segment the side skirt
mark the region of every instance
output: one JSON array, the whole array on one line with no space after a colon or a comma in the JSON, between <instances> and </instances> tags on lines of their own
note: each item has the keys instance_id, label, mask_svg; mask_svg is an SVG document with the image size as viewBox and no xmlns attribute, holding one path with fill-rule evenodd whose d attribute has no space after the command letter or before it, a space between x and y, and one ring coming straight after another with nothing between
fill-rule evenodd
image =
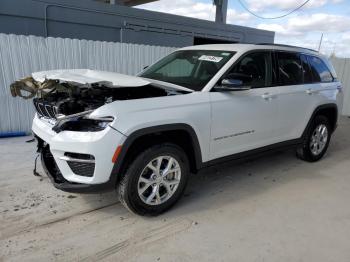
<instances>
[{"instance_id":1,"label":"side skirt","mask_svg":"<svg viewBox=\"0 0 350 262\"><path fill-rule=\"evenodd\" d=\"M303 140L300 137L299 139L295 139L274 144L255 149L243 152L238 153L231 155L215 159L205 162L203 162L201 168L205 168L211 166L212 166L226 162L233 161L238 161L245 160L253 158L256 158L265 154L279 150L293 148L295 148L301 145Z\"/></svg>"}]
</instances>

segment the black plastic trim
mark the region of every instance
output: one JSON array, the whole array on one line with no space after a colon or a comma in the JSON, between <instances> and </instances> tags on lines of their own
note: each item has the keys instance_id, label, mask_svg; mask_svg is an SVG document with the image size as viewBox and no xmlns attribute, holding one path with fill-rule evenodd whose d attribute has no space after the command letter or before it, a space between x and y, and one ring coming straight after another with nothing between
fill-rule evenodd
<instances>
[{"instance_id":1,"label":"black plastic trim","mask_svg":"<svg viewBox=\"0 0 350 262\"><path fill-rule=\"evenodd\" d=\"M277 143L275 144L269 145L255 149L242 152L227 156L211 160L203 163L202 168L208 167L211 166L230 161L235 161L248 159L253 158L271 151L279 150L287 148L292 148L301 145L303 140L300 137L299 139L295 139Z\"/></svg>"},{"instance_id":2,"label":"black plastic trim","mask_svg":"<svg viewBox=\"0 0 350 262\"><path fill-rule=\"evenodd\" d=\"M107 192L112 190L115 188L115 184L111 179L105 183L97 184L88 184L76 183L70 182L64 179L64 183L57 183L54 178L50 173L47 168L44 162L45 161L42 161L42 165L44 170L54 187L58 189L66 192L77 193L94 193Z\"/></svg>"},{"instance_id":3,"label":"black plastic trim","mask_svg":"<svg viewBox=\"0 0 350 262\"><path fill-rule=\"evenodd\" d=\"M120 175L121 167L122 169L123 162L130 147L136 139L142 136L155 133L159 133L167 131L171 131L182 130L187 132L191 136L192 144L195 154L195 159L196 169L200 169L202 165L202 158L200 146L196 133L191 126L187 124L178 123L176 124L169 124L150 127L144 128L136 131L129 135L123 145L119 156L117 161L114 166L112 172L111 177L116 177Z\"/></svg>"},{"instance_id":4,"label":"black plastic trim","mask_svg":"<svg viewBox=\"0 0 350 262\"><path fill-rule=\"evenodd\" d=\"M332 103L327 103L329 104L324 104L317 107L312 114L306 127L302 135L302 138L304 138L307 133L307 132L310 127L312 123L312 121L317 114L322 110L327 109L335 109L336 113L335 120L335 124L334 124L332 132L334 132L337 126L338 112L338 108L336 104Z\"/></svg>"}]
</instances>

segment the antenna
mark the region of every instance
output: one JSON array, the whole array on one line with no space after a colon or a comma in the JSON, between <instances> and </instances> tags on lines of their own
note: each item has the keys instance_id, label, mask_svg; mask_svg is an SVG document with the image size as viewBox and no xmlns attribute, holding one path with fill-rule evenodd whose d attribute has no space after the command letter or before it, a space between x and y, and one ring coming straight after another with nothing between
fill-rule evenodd
<instances>
[{"instance_id":1,"label":"antenna","mask_svg":"<svg viewBox=\"0 0 350 262\"><path fill-rule=\"evenodd\" d=\"M320 51L323 38L323 34L322 32L321 37L319 42L318 51L319 53Z\"/></svg>"}]
</instances>

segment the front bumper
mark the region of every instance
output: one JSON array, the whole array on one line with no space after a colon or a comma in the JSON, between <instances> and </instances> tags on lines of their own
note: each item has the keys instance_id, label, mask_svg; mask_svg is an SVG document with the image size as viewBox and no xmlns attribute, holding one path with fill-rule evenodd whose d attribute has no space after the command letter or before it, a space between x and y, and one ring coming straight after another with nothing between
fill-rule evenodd
<instances>
[{"instance_id":1,"label":"front bumper","mask_svg":"<svg viewBox=\"0 0 350 262\"><path fill-rule=\"evenodd\" d=\"M100 132L82 132L64 131L57 133L52 130L52 124L45 120L41 119L36 115L33 121L32 130L35 135L43 147L49 148L48 155L52 156L53 163L58 169L58 173L52 171L52 167L45 162L42 155L42 159L43 167L56 188L66 191L73 192L84 192L101 191L106 190L115 186L117 178L115 174L111 175L114 164L112 158L116 148L124 143L126 137L117 131L109 127ZM91 176L85 176L74 173L66 158L67 153L92 155L94 158L94 168Z\"/></svg>"}]
</instances>

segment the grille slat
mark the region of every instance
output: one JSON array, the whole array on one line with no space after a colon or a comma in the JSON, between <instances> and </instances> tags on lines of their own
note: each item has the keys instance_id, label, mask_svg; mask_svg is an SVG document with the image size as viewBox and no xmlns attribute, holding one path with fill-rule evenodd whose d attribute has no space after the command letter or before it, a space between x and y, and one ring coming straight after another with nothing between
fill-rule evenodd
<instances>
[{"instance_id":1,"label":"grille slat","mask_svg":"<svg viewBox=\"0 0 350 262\"><path fill-rule=\"evenodd\" d=\"M46 116L45 115L43 111L43 107L41 103L38 103L38 106L39 112L42 116Z\"/></svg>"},{"instance_id":2,"label":"grille slat","mask_svg":"<svg viewBox=\"0 0 350 262\"><path fill-rule=\"evenodd\" d=\"M55 115L52 107L47 105L45 105L45 108L47 112L51 118L55 118Z\"/></svg>"},{"instance_id":3,"label":"grille slat","mask_svg":"<svg viewBox=\"0 0 350 262\"><path fill-rule=\"evenodd\" d=\"M35 99L33 100L34 106L36 110L40 116L45 117L52 119L56 119L57 111L57 107L48 103L43 102L39 101L37 100L39 99Z\"/></svg>"}]
</instances>

